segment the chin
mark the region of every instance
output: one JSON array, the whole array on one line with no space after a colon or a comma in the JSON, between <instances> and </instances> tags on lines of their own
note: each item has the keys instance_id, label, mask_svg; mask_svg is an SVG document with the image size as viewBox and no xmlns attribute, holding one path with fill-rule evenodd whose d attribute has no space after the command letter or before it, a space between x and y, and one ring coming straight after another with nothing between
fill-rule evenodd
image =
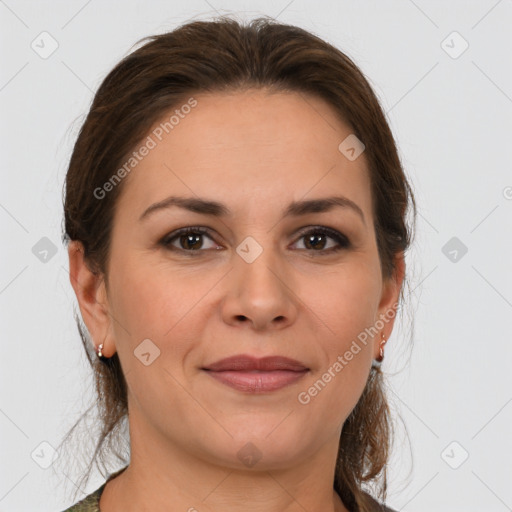
<instances>
[{"instance_id":1,"label":"chin","mask_svg":"<svg viewBox=\"0 0 512 512\"><path fill-rule=\"evenodd\" d=\"M271 425L267 423L255 424L252 429L247 428L237 431L227 429L233 436L224 446L219 456L239 468L244 467L264 470L277 469L283 469L290 466L298 456L296 452L303 442L300 435L294 436L290 435L286 432L277 432L281 428L276 426L280 422L276 422Z\"/></svg>"}]
</instances>

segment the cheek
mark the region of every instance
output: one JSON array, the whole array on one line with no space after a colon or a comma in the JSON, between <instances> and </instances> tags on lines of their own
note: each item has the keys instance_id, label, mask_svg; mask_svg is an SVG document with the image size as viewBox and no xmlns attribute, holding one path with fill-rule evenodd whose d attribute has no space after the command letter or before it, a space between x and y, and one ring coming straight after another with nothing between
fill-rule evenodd
<instances>
[{"instance_id":1,"label":"cheek","mask_svg":"<svg viewBox=\"0 0 512 512\"><path fill-rule=\"evenodd\" d=\"M191 297L197 294L197 288L194 293L195 284L185 287L181 286L180 280L173 276L169 271L150 264L142 257L138 260L134 258L120 261L111 276L111 280L114 293L113 309L119 316L124 318L132 328L147 337L161 338L185 312L186 305L194 302Z\"/></svg>"},{"instance_id":2,"label":"cheek","mask_svg":"<svg viewBox=\"0 0 512 512\"><path fill-rule=\"evenodd\" d=\"M179 366L201 338L200 331L204 328L203 315L198 313L206 302L201 302L201 298L205 296L218 279L206 279L197 273L185 273L155 265L147 264L147 259L141 258L138 262L133 259L119 262L111 276L113 294L112 313L114 318L113 327L116 344L125 365L132 365L133 353L144 340L149 338L160 351L158 362L169 367Z\"/></svg>"},{"instance_id":3,"label":"cheek","mask_svg":"<svg viewBox=\"0 0 512 512\"><path fill-rule=\"evenodd\" d=\"M318 288L307 305L321 320L317 346L322 364L309 381L301 402L310 404L312 410L316 408L338 425L343 421L357 403L366 384L373 354L370 328L374 324L378 301L378 281L368 267L359 271L353 266L350 273L331 276L328 289L324 287L325 293L319 293Z\"/></svg>"},{"instance_id":4,"label":"cheek","mask_svg":"<svg viewBox=\"0 0 512 512\"><path fill-rule=\"evenodd\" d=\"M355 339L360 332L372 325L376 318L379 300L380 281L375 272L367 265L350 265L336 273L325 276L324 283L316 281L313 294L309 294L308 305L311 309L322 321L331 341L331 349L343 350L346 343L350 344L350 339Z\"/></svg>"}]
</instances>

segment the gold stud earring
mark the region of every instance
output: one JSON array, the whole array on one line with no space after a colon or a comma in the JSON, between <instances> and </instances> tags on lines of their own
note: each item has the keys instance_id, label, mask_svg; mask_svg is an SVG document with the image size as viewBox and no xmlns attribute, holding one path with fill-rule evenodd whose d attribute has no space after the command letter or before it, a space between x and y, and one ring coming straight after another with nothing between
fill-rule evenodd
<instances>
[{"instance_id":1,"label":"gold stud earring","mask_svg":"<svg viewBox=\"0 0 512 512\"><path fill-rule=\"evenodd\" d=\"M387 340L384 338L384 334L382 333L381 332L382 338L382 340L380 346L379 355L377 359L378 362L382 362L384 357L384 346Z\"/></svg>"},{"instance_id":2,"label":"gold stud earring","mask_svg":"<svg viewBox=\"0 0 512 512\"><path fill-rule=\"evenodd\" d=\"M384 333L381 333L382 339L379 350L379 356L375 359L372 362L372 368L373 368L377 369L381 367L382 362L384 358L384 346L387 341L384 337Z\"/></svg>"}]
</instances>

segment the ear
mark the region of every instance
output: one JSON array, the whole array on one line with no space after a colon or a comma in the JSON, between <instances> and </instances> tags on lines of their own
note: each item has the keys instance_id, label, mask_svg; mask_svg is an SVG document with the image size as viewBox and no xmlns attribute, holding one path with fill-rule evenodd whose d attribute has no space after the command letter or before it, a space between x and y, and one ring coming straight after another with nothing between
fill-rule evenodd
<instances>
[{"instance_id":1,"label":"ear","mask_svg":"<svg viewBox=\"0 0 512 512\"><path fill-rule=\"evenodd\" d=\"M96 352L99 345L103 343L102 353L106 357L111 357L115 352L115 343L111 335L111 319L108 309L108 303L104 278L102 274L91 271L87 265L84 258L84 250L81 242L73 240L68 244L69 270L70 281L76 295L83 320L91 336Z\"/></svg>"},{"instance_id":2,"label":"ear","mask_svg":"<svg viewBox=\"0 0 512 512\"><path fill-rule=\"evenodd\" d=\"M395 257L394 263L395 267L392 275L384 280L381 298L378 310L378 317L375 323L380 326L383 324L383 326L379 333L374 339L374 358L378 357L380 350L380 346L383 334L385 340L387 341L391 335L396 316L401 289L405 274L405 262L404 253L400 252Z\"/></svg>"}]
</instances>

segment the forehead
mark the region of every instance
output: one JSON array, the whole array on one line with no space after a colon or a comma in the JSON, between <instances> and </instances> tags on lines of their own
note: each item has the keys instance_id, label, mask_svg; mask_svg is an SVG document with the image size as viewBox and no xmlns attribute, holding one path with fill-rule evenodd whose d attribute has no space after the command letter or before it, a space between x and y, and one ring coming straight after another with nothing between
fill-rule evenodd
<instances>
[{"instance_id":1,"label":"forehead","mask_svg":"<svg viewBox=\"0 0 512 512\"><path fill-rule=\"evenodd\" d=\"M192 108L182 106L194 104L186 100L161 116L144 139L134 150L139 153L139 160L125 179L117 210L129 203L135 215L151 203L163 199L168 195L201 196L230 203L234 210L254 203L257 197L260 207L286 203L304 198L310 199L339 192L358 203L362 209L371 212L370 185L364 154L351 162L339 149L340 143L353 133L351 128L340 120L330 105L316 97L295 92L271 93L265 90L255 89L241 92L197 94L192 96L195 104ZM141 149L144 145L151 148L140 158Z\"/></svg>"}]
</instances>

